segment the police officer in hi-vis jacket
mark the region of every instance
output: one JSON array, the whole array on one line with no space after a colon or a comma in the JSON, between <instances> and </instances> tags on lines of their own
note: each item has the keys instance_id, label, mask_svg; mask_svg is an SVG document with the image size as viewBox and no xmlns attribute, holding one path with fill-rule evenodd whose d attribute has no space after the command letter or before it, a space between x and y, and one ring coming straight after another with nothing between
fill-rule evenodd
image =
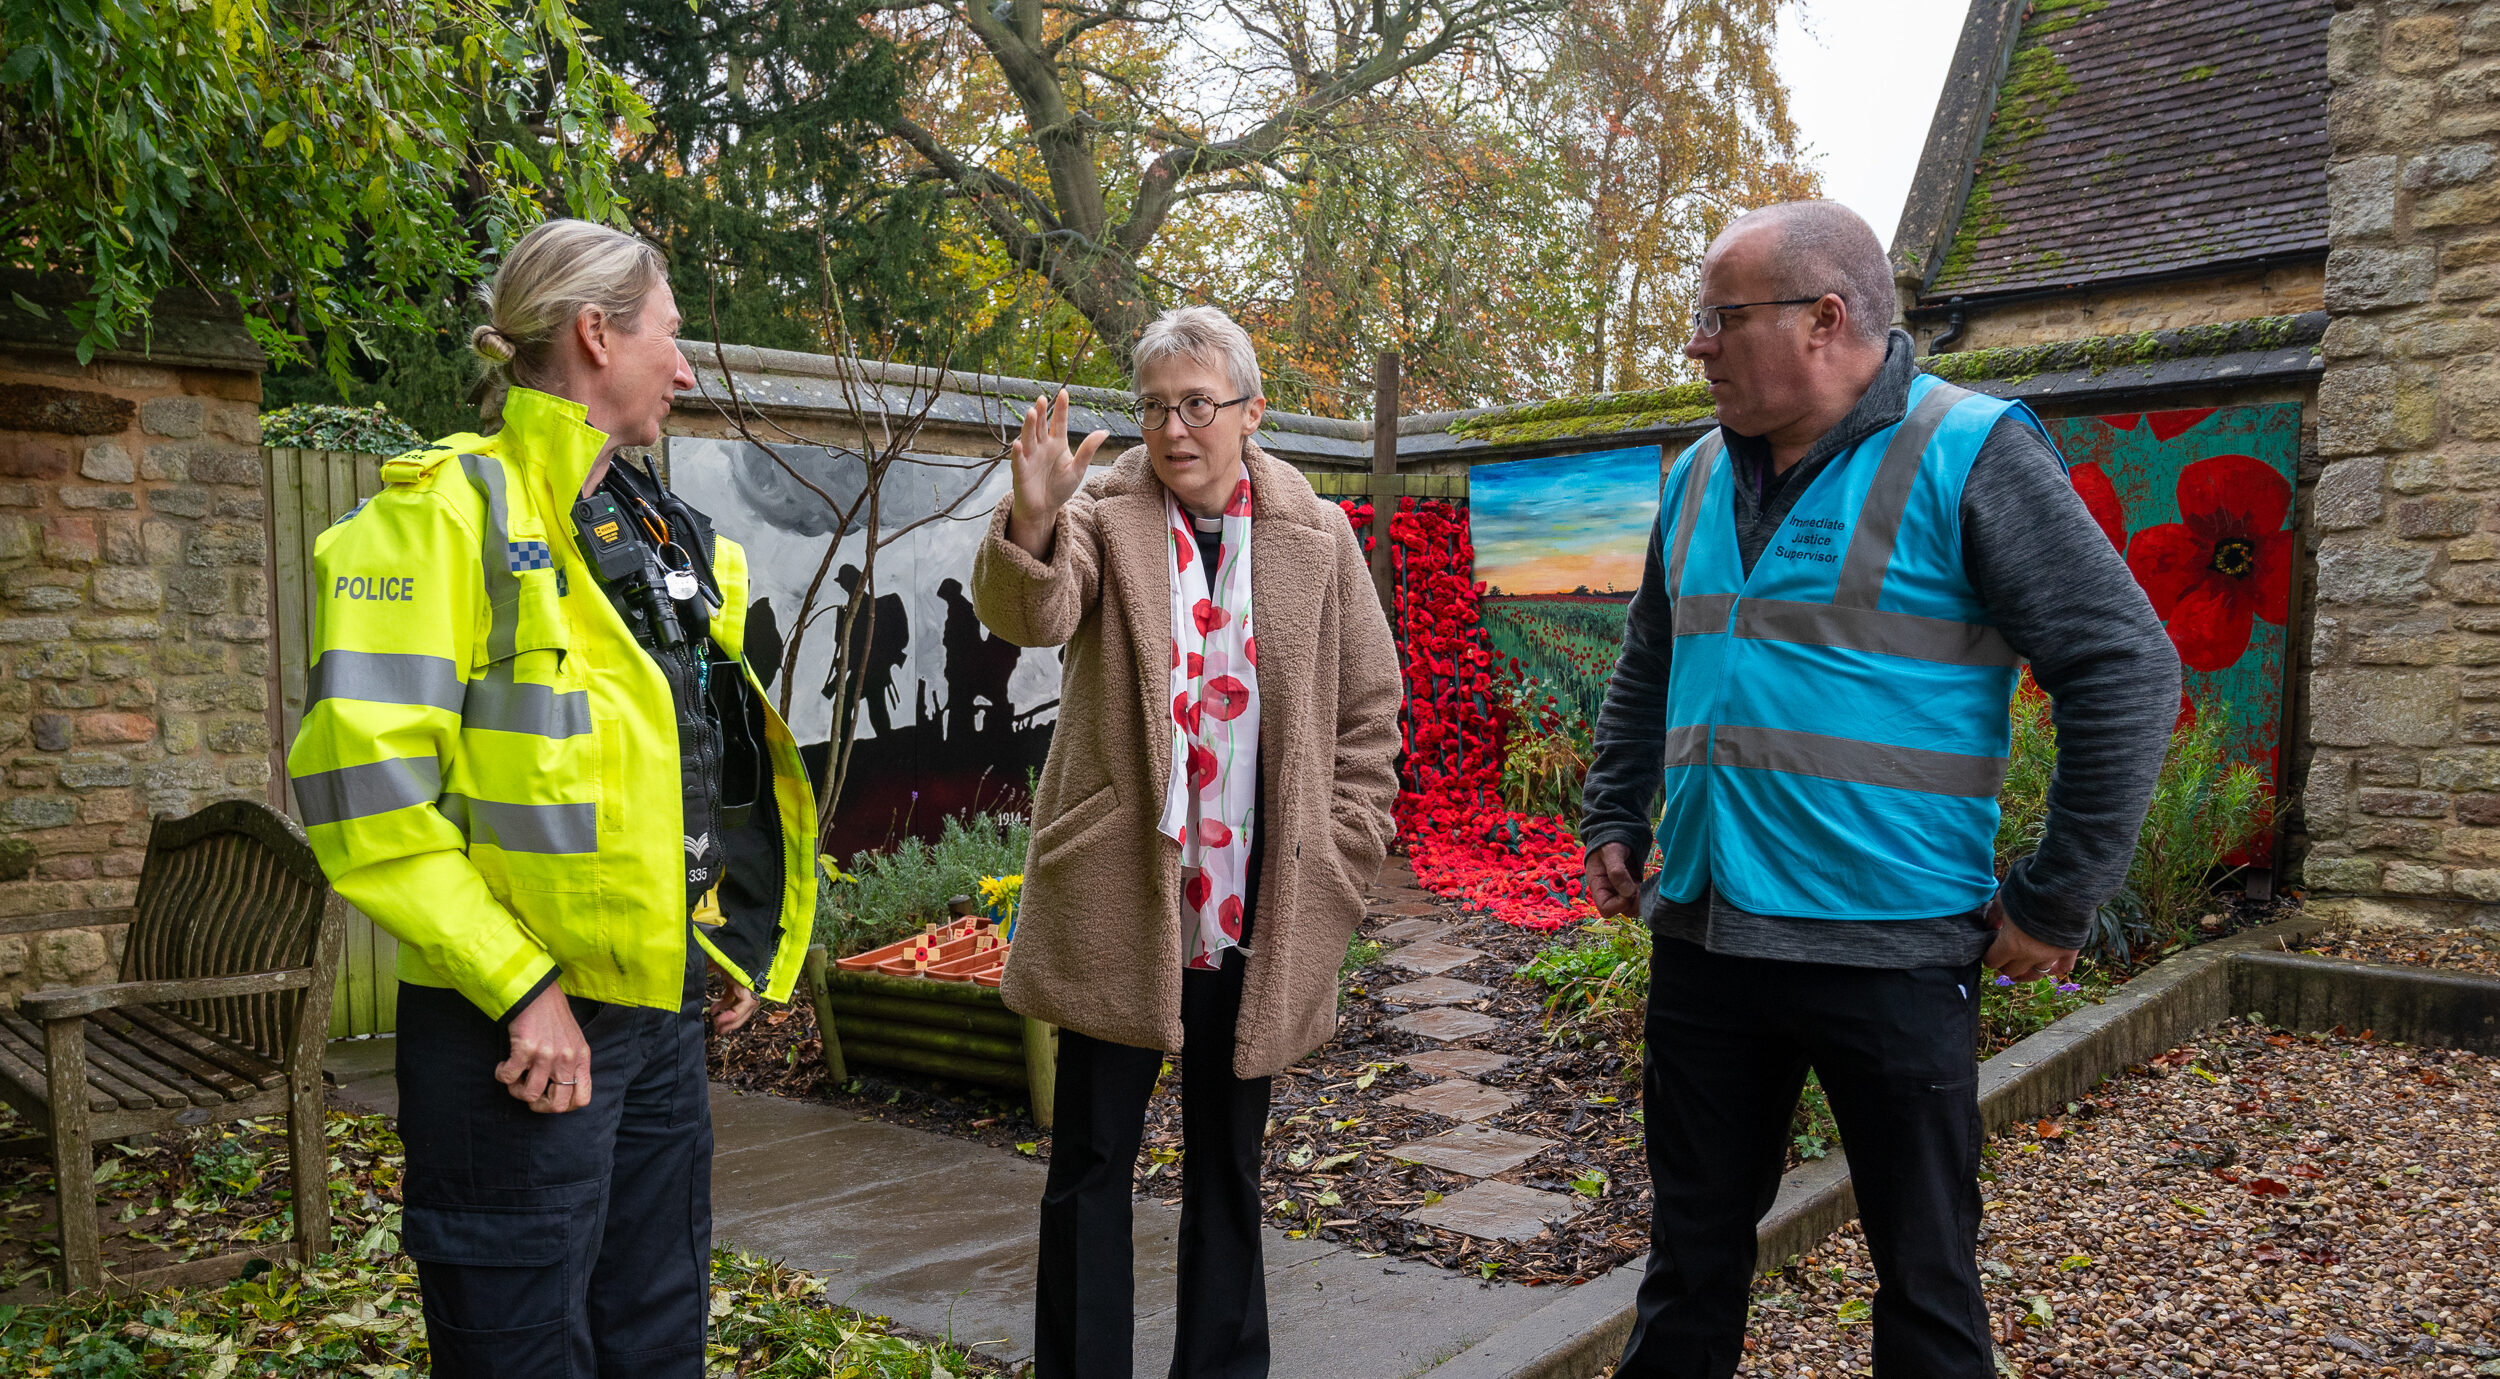
<instances>
[{"instance_id":1,"label":"police officer in hi-vis jacket","mask_svg":"<svg viewBox=\"0 0 2500 1379\"><path fill-rule=\"evenodd\" d=\"M634 1374L639 1379L699 1379L704 1367L712 1140L704 1066L705 967L720 972L729 990L708 1012L723 1033L743 1026L761 997L787 999L807 944L814 905L815 807L794 742L742 660L743 619L751 601L743 552L615 451L656 442L676 389L692 386L661 255L642 240L587 222L559 219L527 233L499 269L473 346L510 385L494 435L458 435L384 464L384 489L318 538L316 624L306 710L287 764L312 845L337 890L399 940L398 1071L405 1159L403 1247L418 1264L434 1373L447 1379Z\"/></svg>"},{"instance_id":2,"label":"police officer in hi-vis jacket","mask_svg":"<svg viewBox=\"0 0 2500 1379\"><path fill-rule=\"evenodd\" d=\"M1713 394L1719 425L1671 464L1623 650L1599 718L1582 822L1588 896L1604 914L1640 913L1656 940L1645 1030L1644 1125L1654 1193L1652 1243L1620 1379L1726 1379L1741 1359L1758 1221L1774 1200L1801 1081L1814 1070L1839 1125L1875 1270L1873 1361L1876 1379L1989 1379L1996 1372L1975 1254L1980 1210L1975 1048L1982 964L2016 981L2068 972L2097 907L2122 884L2178 705L2180 665L2163 627L2026 406L1964 391L1917 369L1911 337L1895 329L1892 265L1866 222L1835 202L1766 207L1734 221L1705 255L1688 346ZM2061 751L2038 847L2000 879L1994 868L1998 794L2009 762L2009 699L2024 663L2053 704Z\"/></svg>"}]
</instances>

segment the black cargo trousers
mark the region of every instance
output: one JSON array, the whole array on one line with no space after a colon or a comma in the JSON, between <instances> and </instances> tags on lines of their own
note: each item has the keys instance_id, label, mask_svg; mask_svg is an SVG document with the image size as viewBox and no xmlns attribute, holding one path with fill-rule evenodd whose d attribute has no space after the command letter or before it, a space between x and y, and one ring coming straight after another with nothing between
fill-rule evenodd
<instances>
[{"instance_id":1,"label":"black cargo trousers","mask_svg":"<svg viewBox=\"0 0 2500 1379\"><path fill-rule=\"evenodd\" d=\"M704 955L692 942L680 1009L668 1011L569 998L591 1051L592 1103L562 1114L534 1113L493 1076L510 1051L508 1030L453 990L401 984L396 1058L405 1153L403 1246L417 1264L435 1379L702 1379L708 1294L713 1138L706 1087Z\"/></svg>"}]
</instances>

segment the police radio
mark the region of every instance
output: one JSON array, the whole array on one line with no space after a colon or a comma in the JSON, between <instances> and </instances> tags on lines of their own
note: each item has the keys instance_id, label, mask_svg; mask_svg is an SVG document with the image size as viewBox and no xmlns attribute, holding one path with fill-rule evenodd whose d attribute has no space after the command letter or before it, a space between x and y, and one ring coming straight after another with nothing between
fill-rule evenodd
<instances>
[{"instance_id":1,"label":"police radio","mask_svg":"<svg viewBox=\"0 0 2500 1379\"><path fill-rule=\"evenodd\" d=\"M579 536L603 582L626 595L622 601L642 625L634 630L661 646L676 646L687 640L674 606L677 582L694 583L691 573L663 572L643 542L637 541L628 528L630 518L610 495L600 491L575 503L573 513Z\"/></svg>"}]
</instances>

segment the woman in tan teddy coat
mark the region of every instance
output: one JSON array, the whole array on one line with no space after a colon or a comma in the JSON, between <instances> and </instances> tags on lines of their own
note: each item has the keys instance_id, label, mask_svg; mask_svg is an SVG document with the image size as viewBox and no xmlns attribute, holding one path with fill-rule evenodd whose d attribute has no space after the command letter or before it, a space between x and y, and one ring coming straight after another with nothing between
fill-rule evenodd
<instances>
[{"instance_id":1,"label":"woman in tan teddy coat","mask_svg":"<svg viewBox=\"0 0 2500 1379\"><path fill-rule=\"evenodd\" d=\"M1265 408L1254 349L1241 328L1212 307L1169 311L1141 336L1134 359L1142 444L1089 484L1084 471L1107 432L1069 447L1065 396L1032 405L1013 451L1014 483L974 564L973 601L996 634L1025 647L1066 646L1059 718L1034 800L1034 832L1003 994L1010 1008L1060 1027L1052 1159L1041 1211L1034 1374L1040 1379L1120 1379L1132 1369L1131 1176L1148 1101L1166 1051L1180 1052L1185 1146L1175 1376L1256 1379L1268 1369L1258 1178L1271 1077L1334 1032L1339 965L1390 837L1401 692L1397 656L1359 545L1341 511L1251 440Z\"/></svg>"}]
</instances>

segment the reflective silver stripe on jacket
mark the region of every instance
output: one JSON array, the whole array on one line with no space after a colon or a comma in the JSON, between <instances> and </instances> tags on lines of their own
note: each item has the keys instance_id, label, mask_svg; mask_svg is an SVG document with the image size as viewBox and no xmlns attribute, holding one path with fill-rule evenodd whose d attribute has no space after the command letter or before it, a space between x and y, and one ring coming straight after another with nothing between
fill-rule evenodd
<instances>
[{"instance_id":1,"label":"reflective silver stripe on jacket","mask_svg":"<svg viewBox=\"0 0 2500 1379\"><path fill-rule=\"evenodd\" d=\"M1679 637L1728 631L1728 604L1736 603L1734 633L1739 638L1829 646L1950 664L1985 666L2019 666L2021 658L1993 626L1884 610L1877 606L1910 497L1923 466L1924 453L1949 411L1972 393L1940 382L1899 423L1865 495L1829 602L1740 598L1735 595L1695 595L1675 599L1672 634ZM1669 591L1676 589L1704 482L1688 478L1686 506L1680 513L1670 565ZM1718 433L1713 431L1706 457L1716 462ZM1706 455L1695 452L1697 470Z\"/></svg>"},{"instance_id":2,"label":"reflective silver stripe on jacket","mask_svg":"<svg viewBox=\"0 0 2500 1379\"><path fill-rule=\"evenodd\" d=\"M1670 768L1674 767L1706 764L1709 759L1710 731L1709 725L1695 724L1670 728L1665 735L1664 765Z\"/></svg>"},{"instance_id":3,"label":"reflective silver stripe on jacket","mask_svg":"<svg viewBox=\"0 0 2500 1379\"><path fill-rule=\"evenodd\" d=\"M548 854L590 853L596 851L596 806L588 803L554 804L520 804L480 799L458 794L443 794L436 803L441 812L475 844L486 844L506 851Z\"/></svg>"},{"instance_id":4,"label":"reflective silver stripe on jacket","mask_svg":"<svg viewBox=\"0 0 2500 1379\"><path fill-rule=\"evenodd\" d=\"M440 765L434 757L393 758L294 777L293 784L301 815L308 826L338 823L434 802L440 790Z\"/></svg>"},{"instance_id":5,"label":"reflective silver stripe on jacket","mask_svg":"<svg viewBox=\"0 0 2500 1379\"><path fill-rule=\"evenodd\" d=\"M1665 587L1670 597L1680 597L1681 576L1690 542L1711 472L1724 448L1724 433L1714 428L1699 443L1693 454L1667 565Z\"/></svg>"},{"instance_id":6,"label":"reflective silver stripe on jacket","mask_svg":"<svg viewBox=\"0 0 2500 1379\"><path fill-rule=\"evenodd\" d=\"M462 711L463 692L456 664L448 658L411 653L364 652L332 648L323 652L309 671L306 712L323 700L338 699Z\"/></svg>"},{"instance_id":7,"label":"reflective silver stripe on jacket","mask_svg":"<svg viewBox=\"0 0 2500 1379\"><path fill-rule=\"evenodd\" d=\"M2000 790L2008 767L2007 759L1888 745L1777 728L1719 725L1714 730L1717 766L1765 770L1949 796L1994 798Z\"/></svg>"},{"instance_id":8,"label":"reflective silver stripe on jacket","mask_svg":"<svg viewBox=\"0 0 2500 1379\"><path fill-rule=\"evenodd\" d=\"M468 685L463 710L463 727L529 734L560 739L592 732L586 691L560 692L547 685L515 680L509 660L489 667L486 673Z\"/></svg>"},{"instance_id":9,"label":"reflective silver stripe on jacket","mask_svg":"<svg viewBox=\"0 0 2500 1379\"><path fill-rule=\"evenodd\" d=\"M1727 632L1730 610L1737 605L1738 596L1731 594L1688 595L1672 602L1673 623L1672 636L1679 637Z\"/></svg>"},{"instance_id":10,"label":"reflective silver stripe on jacket","mask_svg":"<svg viewBox=\"0 0 2500 1379\"><path fill-rule=\"evenodd\" d=\"M507 548L510 542L504 465L490 457L466 453L459 456L465 473L485 502L486 521L481 543L481 570L490 613L486 669L468 684L462 710L464 726L560 739L591 732L587 691L560 692L549 686L516 680L513 660L517 639L519 580L512 568Z\"/></svg>"},{"instance_id":11,"label":"reflective silver stripe on jacket","mask_svg":"<svg viewBox=\"0 0 2500 1379\"><path fill-rule=\"evenodd\" d=\"M1994 627L1883 610L1787 600L1746 599L1737 607L1736 637L1807 644L1874 652L1940 663L1981 666L2015 666L2022 660ZM1679 609L1677 633L1684 632Z\"/></svg>"}]
</instances>

